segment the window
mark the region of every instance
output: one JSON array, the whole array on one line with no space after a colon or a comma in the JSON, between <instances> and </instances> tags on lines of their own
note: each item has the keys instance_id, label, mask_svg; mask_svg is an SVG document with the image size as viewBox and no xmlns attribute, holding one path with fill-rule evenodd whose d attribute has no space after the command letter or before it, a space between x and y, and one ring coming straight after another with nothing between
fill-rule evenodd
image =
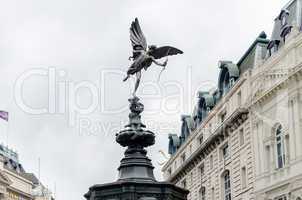
<instances>
[{"instance_id":1,"label":"window","mask_svg":"<svg viewBox=\"0 0 302 200\"><path fill-rule=\"evenodd\" d=\"M266 152L266 159L265 157L266 163L266 170L269 171L270 171L271 163L270 165L271 161L271 154L270 147L268 144L265 148Z\"/></svg>"},{"instance_id":2,"label":"window","mask_svg":"<svg viewBox=\"0 0 302 200\"><path fill-rule=\"evenodd\" d=\"M184 154L186 153L182 154L181 159L182 159L182 163L184 163L186 159L186 154Z\"/></svg>"},{"instance_id":3,"label":"window","mask_svg":"<svg viewBox=\"0 0 302 200\"><path fill-rule=\"evenodd\" d=\"M191 172L190 175L190 184L192 187L193 183L193 172Z\"/></svg>"},{"instance_id":4,"label":"window","mask_svg":"<svg viewBox=\"0 0 302 200\"><path fill-rule=\"evenodd\" d=\"M223 95L227 93L229 91L230 87L230 75L228 71L227 71L224 77L223 82Z\"/></svg>"},{"instance_id":5,"label":"window","mask_svg":"<svg viewBox=\"0 0 302 200\"><path fill-rule=\"evenodd\" d=\"M212 124L210 123L208 127L209 132L209 136L212 132Z\"/></svg>"},{"instance_id":6,"label":"window","mask_svg":"<svg viewBox=\"0 0 302 200\"><path fill-rule=\"evenodd\" d=\"M280 42L280 40L273 40L269 42L267 48L269 52L269 56L271 56L273 52L274 52L278 51Z\"/></svg>"},{"instance_id":7,"label":"window","mask_svg":"<svg viewBox=\"0 0 302 200\"><path fill-rule=\"evenodd\" d=\"M224 121L226 117L226 112L225 112L221 114L220 117L220 121L223 122L224 122Z\"/></svg>"},{"instance_id":8,"label":"window","mask_svg":"<svg viewBox=\"0 0 302 200\"><path fill-rule=\"evenodd\" d=\"M213 155L210 155L209 161L210 163L210 169L213 169Z\"/></svg>"},{"instance_id":9,"label":"window","mask_svg":"<svg viewBox=\"0 0 302 200\"><path fill-rule=\"evenodd\" d=\"M186 189L187 187L187 183L185 178L182 182L182 187Z\"/></svg>"},{"instance_id":10,"label":"window","mask_svg":"<svg viewBox=\"0 0 302 200\"><path fill-rule=\"evenodd\" d=\"M221 149L221 156L222 154L221 158L223 159L227 159L229 155L229 148L228 144L225 144Z\"/></svg>"},{"instance_id":11,"label":"window","mask_svg":"<svg viewBox=\"0 0 302 200\"><path fill-rule=\"evenodd\" d=\"M199 191L199 200L205 200L206 199L205 196L205 187L201 187Z\"/></svg>"},{"instance_id":12,"label":"window","mask_svg":"<svg viewBox=\"0 0 302 200\"><path fill-rule=\"evenodd\" d=\"M281 20L282 27L283 25L284 27L287 23L287 19L285 15L284 15Z\"/></svg>"},{"instance_id":13,"label":"window","mask_svg":"<svg viewBox=\"0 0 302 200\"><path fill-rule=\"evenodd\" d=\"M277 163L277 168L283 168L285 164L285 160L284 143L284 138L283 134L282 127L283 126L279 125L276 130L276 147Z\"/></svg>"},{"instance_id":14,"label":"window","mask_svg":"<svg viewBox=\"0 0 302 200\"><path fill-rule=\"evenodd\" d=\"M281 35L280 35L282 39L283 37L283 40L284 44L286 40L286 36L291 32L292 26L285 26L282 30Z\"/></svg>"},{"instance_id":15,"label":"window","mask_svg":"<svg viewBox=\"0 0 302 200\"><path fill-rule=\"evenodd\" d=\"M236 79L232 78L230 80L230 87L234 85L235 84L235 80Z\"/></svg>"},{"instance_id":16,"label":"window","mask_svg":"<svg viewBox=\"0 0 302 200\"><path fill-rule=\"evenodd\" d=\"M239 130L239 141L241 147L244 143L244 138L245 140L244 135L244 129L243 128Z\"/></svg>"},{"instance_id":17,"label":"window","mask_svg":"<svg viewBox=\"0 0 302 200\"><path fill-rule=\"evenodd\" d=\"M202 164L199 168L200 173L201 177L204 175L204 164Z\"/></svg>"},{"instance_id":18,"label":"window","mask_svg":"<svg viewBox=\"0 0 302 200\"><path fill-rule=\"evenodd\" d=\"M231 191L230 178L229 171L225 171L227 172L225 173L223 178L224 180L224 200L231 200Z\"/></svg>"},{"instance_id":19,"label":"window","mask_svg":"<svg viewBox=\"0 0 302 200\"><path fill-rule=\"evenodd\" d=\"M172 171L170 167L168 170L168 175L170 176L172 173Z\"/></svg>"},{"instance_id":20,"label":"window","mask_svg":"<svg viewBox=\"0 0 302 200\"><path fill-rule=\"evenodd\" d=\"M199 138L198 137L199 141L200 146L203 142L203 135L202 134Z\"/></svg>"},{"instance_id":21,"label":"window","mask_svg":"<svg viewBox=\"0 0 302 200\"><path fill-rule=\"evenodd\" d=\"M200 179L202 183L203 180L204 172L204 164L201 164L199 168Z\"/></svg>"},{"instance_id":22,"label":"window","mask_svg":"<svg viewBox=\"0 0 302 200\"><path fill-rule=\"evenodd\" d=\"M283 27L288 24L288 20L289 14L290 14L288 10L282 10L278 18L279 18L280 21L282 26Z\"/></svg>"},{"instance_id":23,"label":"window","mask_svg":"<svg viewBox=\"0 0 302 200\"><path fill-rule=\"evenodd\" d=\"M242 167L241 171L241 175L242 181L241 180L242 188L242 189L246 188L247 184L247 176L246 167Z\"/></svg>"},{"instance_id":24,"label":"window","mask_svg":"<svg viewBox=\"0 0 302 200\"><path fill-rule=\"evenodd\" d=\"M237 99L238 107L242 106L241 105L242 96L241 98L241 92L240 90L237 94Z\"/></svg>"}]
</instances>

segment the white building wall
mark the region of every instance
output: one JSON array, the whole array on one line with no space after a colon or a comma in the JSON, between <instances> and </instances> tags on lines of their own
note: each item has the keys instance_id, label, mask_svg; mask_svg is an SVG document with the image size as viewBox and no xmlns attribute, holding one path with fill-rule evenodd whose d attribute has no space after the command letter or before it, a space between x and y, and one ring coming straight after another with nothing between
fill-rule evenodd
<instances>
[{"instance_id":1,"label":"white building wall","mask_svg":"<svg viewBox=\"0 0 302 200\"><path fill-rule=\"evenodd\" d=\"M291 41L273 57L266 63L262 66L261 70L272 69L265 73L265 75L269 74L266 79L267 85L259 89L261 92L257 95L258 101L251 108L253 111L253 128L255 155L255 171L256 173L255 188L256 199L276 199L284 194L289 199L295 199L302 196L302 192L301 182L302 174L302 149L301 124L302 120L301 115L301 111L302 101L301 103L302 80L300 71L302 66L302 45L301 41L302 35L294 32L291 36ZM282 124L284 137L285 165L282 169L277 167L277 155L275 129L276 124ZM274 75L271 71L276 72Z\"/></svg>"},{"instance_id":2,"label":"white building wall","mask_svg":"<svg viewBox=\"0 0 302 200\"><path fill-rule=\"evenodd\" d=\"M255 67L244 73L230 91L213 109L197 130L191 134L177 152L167 162L163 168L164 178L182 187L185 179L186 186L190 191L188 200L196 200L200 198L199 193L201 187L206 187L206 199L212 200L212 188L214 188L215 199L223 199L223 188L221 176L225 170L229 170L231 179L231 187L232 199L278 200L284 195L287 199L299 200L302 196L302 95L302 35L298 27L294 27L286 39L285 45L267 59L261 61L261 54L256 54L257 60ZM190 165L184 163L181 156L186 152L186 159L190 159L191 155L198 157L195 153L200 147L199 138L202 134L205 142L212 136L217 133L217 128L221 125L219 117L222 112L227 112L227 118L234 114L240 107L248 109L248 118L234 129L230 131L222 141L216 142L210 150L206 150L206 156L199 159ZM277 168L277 155L275 129L281 123L284 142L285 164L283 168ZM221 147L228 141L230 155L227 160L221 159ZM244 144L240 146L240 131L243 127L244 133ZM246 186L244 188L242 170L244 166L246 170ZM204 173L201 177L200 166L204 164ZM297 20L301 19L301 8L298 9L299 16ZM210 165L211 155L214 163L212 169ZM302 0L296 0L301 7ZM241 100L238 99L238 93L241 93ZM211 125L211 131L208 130Z\"/></svg>"}]
</instances>

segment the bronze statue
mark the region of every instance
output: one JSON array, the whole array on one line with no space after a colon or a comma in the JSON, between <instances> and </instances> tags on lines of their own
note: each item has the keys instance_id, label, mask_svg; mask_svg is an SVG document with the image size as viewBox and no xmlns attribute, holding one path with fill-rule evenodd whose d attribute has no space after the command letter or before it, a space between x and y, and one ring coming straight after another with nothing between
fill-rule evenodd
<instances>
[{"instance_id":1,"label":"bronze statue","mask_svg":"<svg viewBox=\"0 0 302 200\"><path fill-rule=\"evenodd\" d=\"M130 38L133 50L133 55L129 59L133 61L127 72L127 77L122 81L125 81L132 75L136 74L136 81L134 90L133 95L134 97L140 83L141 75L141 70L143 69L147 70L151 65L153 63L164 68L167 64L168 60L167 58L163 63L158 62L157 59L172 55L180 54L184 53L182 51L176 48L169 46L156 47L155 45L147 46L146 39L141 29L137 17L132 23L130 29Z\"/></svg>"}]
</instances>

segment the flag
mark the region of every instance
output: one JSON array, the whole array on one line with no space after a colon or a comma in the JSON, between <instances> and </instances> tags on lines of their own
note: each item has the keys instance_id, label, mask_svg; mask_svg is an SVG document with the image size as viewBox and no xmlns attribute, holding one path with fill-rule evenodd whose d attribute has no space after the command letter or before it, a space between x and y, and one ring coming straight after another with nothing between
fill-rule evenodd
<instances>
[{"instance_id":1,"label":"flag","mask_svg":"<svg viewBox=\"0 0 302 200\"><path fill-rule=\"evenodd\" d=\"M0 118L6 121L8 121L8 112L4 111L0 111Z\"/></svg>"}]
</instances>

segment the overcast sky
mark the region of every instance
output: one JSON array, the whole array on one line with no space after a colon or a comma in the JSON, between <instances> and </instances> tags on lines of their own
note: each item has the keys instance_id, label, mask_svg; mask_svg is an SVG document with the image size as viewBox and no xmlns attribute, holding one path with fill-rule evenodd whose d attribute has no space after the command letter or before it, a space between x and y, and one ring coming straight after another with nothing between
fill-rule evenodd
<instances>
[{"instance_id":1,"label":"overcast sky","mask_svg":"<svg viewBox=\"0 0 302 200\"><path fill-rule=\"evenodd\" d=\"M166 70L162 73L161 80L157 82L160 67L154 67L143 73L143 84L139 93L146 109L144 120L157 135L156 144L149 149L149 156L153 158L153 163L156 167L155 173L158 180L162 179L159 166L165 159L158 151L163 150L167 153L168 133L179 133L180 114L190 114L193 108L192 103L196 101L195 94L198 89L205 90L215 86L218 78L218 68L217 64L219 60L230 60L236 63L263 29L270 36L274 19L288 0L260 0L178 1L174 0L166 1L155 0L151 1L51 0L46 1L36 0L19 1L15 0L0 0L0 68L1 72L0 87L1 94L0 109L9 111L10 115L9 124L0 121L0 140L19 152L21 161L26 170L38 174L38 158L41 157L41 181L53 190L56 182L56 196L58 200L74 200L83 199L83 195L92 184L115 181L117 177L117 169L124 150L114 142L114 135L127 120L127 102L131 89L131 84L122 82L123 75L130 63L127 59L131 53L129 38L129 25L135 17L139 18L141 26L149 44L165 45L169 44L177 47L184 51L183 55L171 57Z\"/></svg>"}]
</instances>

